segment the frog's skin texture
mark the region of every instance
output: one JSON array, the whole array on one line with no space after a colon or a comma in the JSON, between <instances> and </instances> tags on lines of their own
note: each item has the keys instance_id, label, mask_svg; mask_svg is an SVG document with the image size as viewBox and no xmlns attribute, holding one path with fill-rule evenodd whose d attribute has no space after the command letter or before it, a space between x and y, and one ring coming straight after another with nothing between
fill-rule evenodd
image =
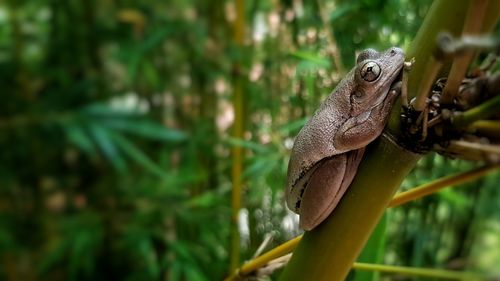
<instances>
[{"instance_id":1,"label":"frog's skin texture","mask_svg":"<svg viewBox=\"0 0 500 281\"><path fill-rule=\"evenodd\" d=\"M364 51L357 57L357 64L336 87L301 130L295 140L288 168L286 192L286 200L289 208L300 215L300 227L307 231L314 228L327 218L336 206L353 180L367 144L371 142L382 133L398 92L392 86L401 71L404 61L404 54L401 49L393 47L383 53L370 49Z\"/></svg>"}]
</instances>

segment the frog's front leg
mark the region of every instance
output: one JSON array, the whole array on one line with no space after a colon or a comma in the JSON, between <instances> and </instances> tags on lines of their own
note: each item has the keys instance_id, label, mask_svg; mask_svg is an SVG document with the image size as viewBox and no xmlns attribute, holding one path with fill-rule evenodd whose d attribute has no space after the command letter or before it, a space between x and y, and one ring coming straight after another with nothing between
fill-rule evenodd
<instances>
[{"instance_id":1,"label":"frog's front leg","mask_svg":"<svg viewBox=\"0 0 500 281\"><path fill-rule=\"evenodd\" d=\"M343 124L339 130L342 134L334 140L334 145L337 149L342 150L345 148L357 149L365 146L372 141L378 136L380 135L384 128L387 120L381 120L381 118L387 118L390 114L390 112L395 101L395 97L400 93L402 84L400 82L396 82L390 89L385 100L378 105L372 108L371 110L349 119Z\"/></svg>"}]
</instances>

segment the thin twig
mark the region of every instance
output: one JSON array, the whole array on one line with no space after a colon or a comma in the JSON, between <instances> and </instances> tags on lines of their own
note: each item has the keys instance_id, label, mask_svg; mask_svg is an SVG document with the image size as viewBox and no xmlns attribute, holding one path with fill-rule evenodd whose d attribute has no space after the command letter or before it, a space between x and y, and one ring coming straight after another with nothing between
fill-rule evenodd
<instances>
[{"instance_id":1,"label":"thin twig","mask_svg":"<svg viewBox=\"0 0 500 281\"><path fill-rule=\"evenodd\" d=\"M427 138L428 128L428 115L429 107L425 107L423 113L422 111L423 116L422 129L422 135L421 140L423 141Z\"/></svg>"},{"instance_id":2,"label":"thin twig","mask_svg":"<svg viewBox=\"0 0 500 281\"><path fill-rule=\"evenodd\" d=\"M427 127L430 128L434 126L443 120L442 117L441 113L440 115L437 116L431 119L428 123Z\"/></svg>"},{"instance_id":3,"label":"thin twig","mask_svg":"<svg viewBox=\"0 0 500 281\"><path fill-rule=\"evenodd\" d=\"M402 83L401 96L402 104L404 108L409 108L408 95L408 86L409 72L411 71L412 67L415 62L415 57L412 57L409 62L404 62L404 64L402 76Z\"/></svg>"},{"instance_id":4,"label":"thin twig","mask_svg":"<svg viewBox=\"0 0 500 281\"><path fill-rule=\"evenodd\" d=\"M277 270L284 267L288 263L292 256L292 253L290 253L272 260L267 264L263 267L258 269L256 272L256 276L259 277L269 276Z\"/></svg>"}]
</instances>

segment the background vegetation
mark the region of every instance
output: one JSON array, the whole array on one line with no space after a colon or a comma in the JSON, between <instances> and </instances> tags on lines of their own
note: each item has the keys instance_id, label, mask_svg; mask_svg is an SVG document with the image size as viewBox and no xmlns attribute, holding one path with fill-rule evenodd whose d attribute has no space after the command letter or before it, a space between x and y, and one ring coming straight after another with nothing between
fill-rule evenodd
<instances>
[{"instance_id":1,"label":"background vegetation","mask_svg":"<svg viewBox=\"0 0 500 281\"><path fill-rule=\"evenodd\" d=\"M220 280L229 272L230 256L232 166L231 149L242 148L245 156L242 165L242 209L238 217L242 260L250 258L266 235L272 234L276 245L298 234L296 217L285 208L283 196L287 160L294 136L319 103L353 65L356 52L368 47L384 49L392 45L406 47L414 36L431 2L414 0L304 1L248 1L244 7L244 19L233 1L218 1L7 0L0 3L0 147L0 280ZM499 275L500 250L499 173L478 181L389 211L383 262L398 265L478 270ZM476 164L431 155L423 159L401 188L406 189L439 177L469 169ZM234 116L241 116L243 138L233 137ZM241 103L232 99L236 90L241 94ZM241 41L235 31L245 30ZM391 275L390 280L406 280Z\"/></svg>"}]
</instances>

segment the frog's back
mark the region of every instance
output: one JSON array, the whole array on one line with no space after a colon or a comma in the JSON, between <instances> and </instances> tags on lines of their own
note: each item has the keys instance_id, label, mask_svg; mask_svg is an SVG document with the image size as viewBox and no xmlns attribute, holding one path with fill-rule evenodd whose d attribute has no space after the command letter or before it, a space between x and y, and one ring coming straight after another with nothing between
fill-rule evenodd
<instances>
[{"instance_id":1,"label":"frog's back","mask_svg":"<svg viewBox=\"0 0 500 281\"><path fill-rule=\"evenodd\" d=\"M348 93L353 87L352 73L349 73L337 86L327 99L321 105L304 127L300 131L296 137L289 162L287 178L287 184L288 194L294 193L293 190L299 181L316 163L325 158L346 152L340 151L334 147L334 139L338 130L348 117L346 110L349 106L349 99L350 93ZM287 202L290 208L293 209L290 204L294 205L287 197Z\"/></svg>"}]
</instances>

